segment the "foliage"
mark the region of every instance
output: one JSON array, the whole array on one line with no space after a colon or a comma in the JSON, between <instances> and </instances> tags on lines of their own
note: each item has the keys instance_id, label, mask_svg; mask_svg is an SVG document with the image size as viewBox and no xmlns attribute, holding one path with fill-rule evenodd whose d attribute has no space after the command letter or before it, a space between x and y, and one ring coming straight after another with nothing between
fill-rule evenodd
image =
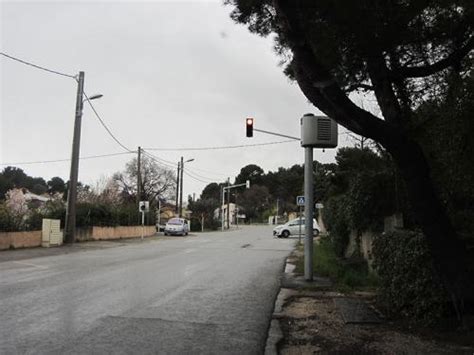
<instances>
[{"instance_id":1,"label":"foliage","mask_svg":"<svg viewBox=\"0 0 474 355\"><path fill-rule=\"evenodd\" d=\"M369 272L368 266L366 260L360 259L344 260L337 256L331 240L326 238L322 238L319 243L314 245L313 258L313 270L315 274L322 276L329 277L341 291L349 291L354 289L358 289L377 286L378 280L376 276ZM304 259L300 258L297 262L296 272L302 273L304 269Z\"/></svg>"},{"instance_id":2,"label":"foliage","mask_svg":"<svg viewBox=\"0 0 474 355\"><path fill-rule=\"evenodd\" d=\"M8 166L0 173L0 200L4 199L6 194L8 190L15 188L25 188L34 193L40 195L46 193L48 190L48 185L44 179L40 177L32 177L27 175L22 169L14 167Z\"/></svg>"},{"instance_id":3,"label":"foliage","mask_svg":"<svg viewBox=\"0 0 474 355\"><path fill-rule=\"evenodd\" d=\"M219 200L212 198L202 199L202 198L196 201L190 201L188 207L192 212L192 220L191 227L193 231L201 231L202 227L202 217L204 217L204 225L205 229L215 230L219 227L219 222L214 219L214 210L220 206Z\"/></svg>"},{"instance_id":4,"label":"foliage","mask_svg":"<svg viewBox=\"0 0 474 355\"><path fill-rule=\"evenodd\" d=\"M261 220L263 218L263 214L270 206L269 200L270 196L269 192L267 187L258 185L251 185L249 189L247 189L240 195L239 202L245 212L247 221L253 219Z\"/></svg>"},{"instance_id":5,"label":"foliage","mask_svg":"<svg viewBox=\"0 0 474 355\"><path fill-rule=\"evenodd\" d=\"M4 201L0 201L0 231L4 231L6 232L18 230L17 225L17 223L11 213L9 209Z\"/></svg>"},{"instance_id":6,"label":"foliage","mask_svg":"<svg viewBox=\"0 0 474 355\"><path fill-rule=\"evenodd\" d=\"M384 218L398 211L403 206L400 202L404 197L401 193L401 187L397 187L397 181L392 162L384 156L379 155L370 149L346 148L340 148L337 153L336 160L338 164L332 169L326 195L325 207L322 211L325 223L330 232L330 236L337 255L342 256L348 244L350 231L358 233L368 230L382 231Z\"/></svg>"},{"instance_id":7,"label":"foliage","mask_svg":"<svg viewBox=\"0 0 474 355\"><path fill-rule=\"evenodd\" d=\"M346 248L349 242L350 229L349 228L349 222L347 216L347 197L343 195L335 196L328 199L325 203L325 208L322 210L323 216L326 226L330 232L329 235L335 252L337 256L343 256Z\"/></svg>"},{"instance_id":8,"label":"foliage","mask_svg":"<svg viewBox=\"0 0 474 355\"><path fill-rule=\"evenodd\" d=\"M421 106L417 111L416 124L419 128L415 133L420 140L429 160L433 178L438 191L459 234L465 239L469 239L474 243L474 183L474 166L473 162L474 152L474 121L471 116L474 111L474 76L469 76L461 80L457 78L450 78L452 84L449 93L446 97L432 100Z\"/></svg>"},{"instance_id":9,"label":"foliage","mask_svg":"<svg viewBox=\"0 0 474 355\"><path fill-rule=\"evenodd\" d=\"M53 177L47 182L48 192L51 194L60 193L64 193L66 190L66 184L64 180L62 178L58 177Z\"/></svg>"},{"instance_id":10,"label":"foliage","mask_svg":"<svg viewBox=\"0 0 474 355\"><path fill-rule=\"evenodd\" d=\"M247 180L249 180L251 184L261 185L262 183L262 178L264 174L264 170L260 167L259 166L254 164L251 164L244 167L240 170L240 172L235 179L235 183L233 184L239 184L246 183Z\"/></svg>"},{"instance_id":11,"label":"foliage","mask_svg":"<svg viewBox=\"0 0 474 355\"><path fill-rule=\"evenodd\" d=\"M405 231L400 230L387 234L381 234L375 238L372 251L374 260L374 266L380 279L380 302L387 314L398 317L399 316L409 318L414 322L426 325L433 325L446 312L446 308L449 301L446 293L442 287L433 270L432 258L428 250L425 238L421 232Z\"/></svg>"},{"instance_id":12,"label":"foliage","mask_svg":"<svg viewBox=\"0 0 474 355\"><path fill-rule=\"evenodd\" d=\"M201 194L200 199L214 199L218 201L220 201L222 197L221 194L221 189L224 184L219 184L214 182L207 185L206 186L203 190Z\"/></svg>"}]
</instances>

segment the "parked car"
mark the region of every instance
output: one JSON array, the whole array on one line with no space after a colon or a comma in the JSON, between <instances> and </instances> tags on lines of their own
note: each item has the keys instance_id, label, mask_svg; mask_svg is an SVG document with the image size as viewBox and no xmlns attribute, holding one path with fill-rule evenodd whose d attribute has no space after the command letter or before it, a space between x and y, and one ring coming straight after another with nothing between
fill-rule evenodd
<instances>
[{"instance_id":1,"label":"parked car","mask_svg":"<svg viewBox=\"0 0 474 355\"><path fill-rule=\"evenodd\" d=\"M164 232L165 226L164 224L158 224L158 223L154 226L156 227L156 231L159 232Z\"/></svg>"},{"instance_id":2,"label":"parked car","mask_svg":"<svg viewBox=\"0 0 474 355\"><path fill-rule=\"evenodd\" d=\"M189 229L189 223L186 219L180 218L171 218L166 224L164 230L164 235L182 235L180 236L188 235Z\"/></svg>"},{"instance_id":3,"label":"parked car","mask_svg":"<svg viewBox=\"0 0 474 355\"><path fill-rule=\"evenodd\" d=\"M273 235L279 237L287 238L291 235L298 235L300 232L300 220L301 222L301 234L305 236L305 218L298 218L289 221L285 224L276 226L273 230ZM313 219L313 231L315 237L319 234L320 228L315 219Z\"/></svg>"}]
</instances>

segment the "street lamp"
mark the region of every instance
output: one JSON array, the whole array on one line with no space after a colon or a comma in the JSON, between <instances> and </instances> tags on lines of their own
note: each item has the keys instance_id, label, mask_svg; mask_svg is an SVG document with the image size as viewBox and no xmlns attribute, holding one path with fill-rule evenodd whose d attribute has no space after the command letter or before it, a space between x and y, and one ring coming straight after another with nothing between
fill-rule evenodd
<instances>
[{"instance_id":1,"label":"street lamp","mask_svg":"<svg viewBox=\"0 0 474 355\"><path fill-rule=\"evenodd\" d=\"M190 162L194 161L194 158L183 161L183 159L185 158L181 157L180 170L180 176L181 174L180 181L180 192L179 211L179 217L182 217L182 209L183 191L183 179L184 163Z\"/></svg>"},{"instance_id":2,"label":"street lamp","mask_svg":"<svg viewBox=\"0 0 474 355\"><path fill-rule=\"evenodd\" d=\"M76 107L74 128L71 163L69 183L65 224L65 243L74 243L75 239L76 215L77 185L78 179L79 154L80 152L80 143L81 127L83 104L85 100L82 99L84 83L84 72L79 72L78 87L76 99ZM101 97L104 95L97 94L86 100L90 101Z\"/></svg>"}]
</instances>

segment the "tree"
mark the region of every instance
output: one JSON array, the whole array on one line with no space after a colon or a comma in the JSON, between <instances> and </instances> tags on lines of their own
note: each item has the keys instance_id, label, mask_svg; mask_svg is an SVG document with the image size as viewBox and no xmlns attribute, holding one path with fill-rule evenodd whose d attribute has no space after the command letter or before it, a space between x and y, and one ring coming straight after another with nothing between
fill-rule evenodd
<instances>
[{"instance_id":1,"label":"tree","mask_svg":"<svg viewBox=\"0 0 474 355\"><path fill-rule=\"evenodd\" d=\"M174 174L171 170L164 168L159 165L152 159L146 155L142 155L141 160L141 193L140 200L150 201L150 203L155 203L158 197L169 199L174 197L176 185L176 180ZM137 191L137 157L126 164L125 170L114 174L113 179L120 187L122 195L125 200L132 201L136 199Z\"/></svg>"},{"instance_id":2,"label":"tree","mask_svg":"<svg viewBox=\"0 0 474 355\"><path fill-rule=\"evenodd\" d=\"M247 189L241 194L239 199L239 203L243 208L245 212L247 220L254 218L260 218L263 212L269 208L269 201L270 195L267 188L265 186L253 185L248 189Z\"/></svg>"},{"instance_id":3,"label":"tree","mask_svg":"<svg viewBox=\"0 0 474 355\"><path fill-rule=\"evenodd\" d=\"M221 187L225 184L211 183L207 185L206 185L201 194L200 199L204 200L207 199L214 199L218 201L222 198L221 195Z\"/></svg>"},{"instance_id":4,"label":"tree","mask_svg":"<svg viewBox=\"0 0 474 355\"><path fill-rule=\"evenodd\" d=\"M219 199L211 198L202 198L195 201L190 200L188 207L192 212L193 221L192 225L197 225L198 228L193 227L193 230L200 230L202 226L202 217L204 217L204 222L205 228L210 229L216 229L218 225L218 221L214 220L214 211L218 208L220 204Z\"/></svg>"},{"instance_id":5,"label":"tree","mask_svg":"<svg viewBox=\"0 0 474 355\"><path fill-rule=\"evenodd\" d=\"M417 114L416 109L427 100L437 100L449 94L452 84L463 80L472 72L474 39L472 32L473 14L471 1L428 1L418 0L393 2L326 0L226 0L235 7L231 17L238 22L248 24L250 30L261 35L276 34L276 50L286 61L285 73L296 81L306 97L323 112L354 133L371 139L383 146L391 155L405 182L415 216L425 235L432 255L436 272L449 292L459 318L462 311L464 296L472 292L472 278L467 277L467 250L464 241L459 238L436 191L430 172L430 162L414 132ZM350 99L349 93L361 91L372 94L376 98L382 117L378 117L358 106Z\"/></svg>"},{"instance_id":6,"label":"tree","mask_svg":"<svg viewBox=\"0 0 474 355\"><path fill-rule=\"evenodd\" d=\"M249 180L251 184L261 184L262 180L262 176L264 175L264 170L260 167L257 165L253 164L249 164L241 169L239 174L235 179L235 184L239 184L244 183L248 180Z\"/></svg>"},{"instance_id":7,"label":"tree","mask_svg":"<svg viewBox=\"0 0 474 355\"><path fill-rule=\"evenodd\" d=\"M60 193L64 193L66 189L66 184L64 180L62 178L58 177L52 177L47 183L48 188L48 192L51 194Z\"/></svg>"}]
</instances>

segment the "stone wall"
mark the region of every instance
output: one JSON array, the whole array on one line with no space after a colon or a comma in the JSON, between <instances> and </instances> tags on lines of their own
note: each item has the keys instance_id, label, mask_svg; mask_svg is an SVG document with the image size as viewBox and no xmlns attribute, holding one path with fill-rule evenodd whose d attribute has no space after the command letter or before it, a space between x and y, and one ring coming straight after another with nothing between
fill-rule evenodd
<instances>
[{"instance_id":1,"label":"stone wall","mask_svg":"<svg viewBox=\"0 0 474 355\"><path fill-rule=\"evenodd\" d=\"M140 226L99 227L95 226L94 227L78 228L76 230L76 240L81 242L85 241L104 240L109 240L129 238L140 238L142 233L142 227ZM23 248L36 247L41 246L42 240L42 231L26 231L22 232L0 232L0 250ZM156 231L155 226L144 226L143 231L145 237L153 236Z\"/></svg>"},{"instance_id":2,"label":"stone wall","mask_svg":"<svg viewBox=\"0 0 474 355\"><path fill-rule=\"evenodd\" d=\"M13 249L21 248L36 247L41 246L42 240L42 231L23 231L21 232L0 232L0 250Z\"/></svg>"}]
</instances>

